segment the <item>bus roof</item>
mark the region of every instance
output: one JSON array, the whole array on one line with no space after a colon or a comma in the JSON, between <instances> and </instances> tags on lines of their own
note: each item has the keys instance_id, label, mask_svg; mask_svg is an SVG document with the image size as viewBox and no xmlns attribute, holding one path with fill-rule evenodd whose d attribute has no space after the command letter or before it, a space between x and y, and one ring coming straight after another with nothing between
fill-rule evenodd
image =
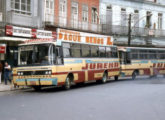
<instances>
[{"instance_id":1,"label":"bus roof","mask_svg":"<svg viewBox=\"0 0 165 120\"><path fill-rule=\"evenodd\" d=\"M152 48L138 47L126 47L120 46L119 45L118 50L123 51L130 51L128 50L133 49L146 50L165 50L165 48Z\"/></svg>"}]
</instances>

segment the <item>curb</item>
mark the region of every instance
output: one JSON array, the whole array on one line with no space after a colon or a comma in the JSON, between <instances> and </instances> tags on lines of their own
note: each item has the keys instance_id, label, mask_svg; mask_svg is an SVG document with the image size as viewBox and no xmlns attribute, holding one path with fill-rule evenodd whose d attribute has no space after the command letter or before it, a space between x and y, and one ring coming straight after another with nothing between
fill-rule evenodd
<instances>
[{"instance_id":1,"label":"curb","mask_svg":"<svg viewBox=\"0 0 165 120\"><path fill-rule=\"evenodd\" d=\"M0 89L0 93L1 92L14 91L18 90L22 90L31 89L29 87L23 88L25 87L21 88L15 88L12 86L10 86L10 87L2 89Z\"/></svg>"}]
</instances>

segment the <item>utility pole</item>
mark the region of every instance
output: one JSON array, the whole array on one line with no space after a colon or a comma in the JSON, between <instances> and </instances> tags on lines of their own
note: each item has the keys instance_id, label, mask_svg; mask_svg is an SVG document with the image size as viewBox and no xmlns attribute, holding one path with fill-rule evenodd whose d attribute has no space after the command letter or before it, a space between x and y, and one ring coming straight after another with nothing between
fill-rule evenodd
<instances>
[{"instance_id":1,"label":"utility pole","mask_svg":"<svg viewBox=\"0 0 165 120\"><path fill-rule=\"evenodd\" d=\"M132 33L131 26L131 20L132 16L133 15L129 14L128 27L129 27L128 30L128 46L130 46L131 40L131 31Z\"/></svg>"}]
</instances>

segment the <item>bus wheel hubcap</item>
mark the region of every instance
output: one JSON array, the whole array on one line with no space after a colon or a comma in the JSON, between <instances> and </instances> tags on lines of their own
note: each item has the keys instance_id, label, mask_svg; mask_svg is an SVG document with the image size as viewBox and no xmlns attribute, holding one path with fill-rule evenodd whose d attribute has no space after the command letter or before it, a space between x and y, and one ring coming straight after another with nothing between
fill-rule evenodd
<instances>
[{"instance_id":1,"label":"bus wheel hubcap","mask_svg":"<svg viewBox=\"0 0 165 120\"><path fill-rule=\"evenodd\" d=\"M107 76L108 75L104 74L102 80L103 83L107 82Z\"/></svg>"},{"instance_id":2,"label":"bus wheel hubcap","mask_svg":"<svg viewBox=\"0 0 165 120\"><path fill-rule=\"evenodd\" d=\"M67 77L65 85L66 89L70 89L70 84L71 86L70 81L69 77Z\"/></svg>"}]
</instances>

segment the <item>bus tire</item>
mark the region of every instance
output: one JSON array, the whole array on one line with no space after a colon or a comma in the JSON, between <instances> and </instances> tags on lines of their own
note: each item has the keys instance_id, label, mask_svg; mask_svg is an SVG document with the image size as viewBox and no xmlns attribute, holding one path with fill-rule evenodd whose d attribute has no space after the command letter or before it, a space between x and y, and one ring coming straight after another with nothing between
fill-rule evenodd
<instances>
[{"instance_id":1,"label":"bus tire","mask_svg":"<svg viewBox=\"0 0 165 120\"><path fill-rule=\"evenodd\" d=\"M41 91L41 86L32 86L32 88L36 91Z\"/></svg>"},{"instance_id":2,"label":"bus tire","mask_svg":"<svg viewBox=\"0 0 165 120\"><path fill-rule=\"evenodd\" d=\"M68 75L65 81L64 89L67 90L69 90L71 87L71 77L69 76Z\"/></svg>"},{"instance_id":3,"label":"bus tire","mask_svg":"<svg viewBox=\"0 0 165 120\"><path fill-rule=\"evenodd\" d=\"M116 82L118 80L118 76L116 76L114 78Z\"/></svg>"},{"instance_id":4,"label":"bus tire","mask_svg":"<svg viewBox=\"0 0 165 120\"><path fill-rule=\"evenodd\" d=\"M108 76L106 72L104 72L101 82L104 83L106 83L108 79Z\"/></svg>"},{"instance_id":5,"label":"bus tire","mask_svg":"<svg viewBox=\"0 0 165 120\"><path fill-rule=\"evenodd\" d=\"M132 80L135 80L137 75L137 72L135 70L132 75Z\"/></svg>"}]
</instances>

